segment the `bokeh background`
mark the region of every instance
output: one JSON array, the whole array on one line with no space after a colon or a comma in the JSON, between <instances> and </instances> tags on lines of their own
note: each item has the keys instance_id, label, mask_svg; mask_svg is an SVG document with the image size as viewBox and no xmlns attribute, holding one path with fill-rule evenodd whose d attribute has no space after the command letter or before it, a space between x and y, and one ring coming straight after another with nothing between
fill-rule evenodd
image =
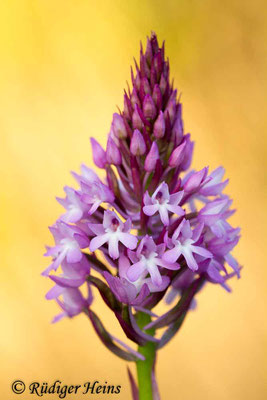
<instances>
[{"instance_id":1,"label":"bokeh background","mask_svg":"<svg viewBox=\"0 0 267 400\"><path fill-rule=\"evenodd\" d=\"M266 89L264 82L264 1L224 0L107 1L75 0L3 0L0 4L0 171L1 183L0 232L1 282L0 299L1 399L18 399L10 390L12 380L21 379L27 384L33 381L47 381L51 384L57 379L70 385L96 380L122 385L122 392L117 398L129 400L130 396L125 364L107 351L99 341L86 318L82 315L72 320L66 319L55 325L49 323L58 310L56 304L45 301L44 296L51 284L39 274L47 265L48 259L43 258L44 244L53 244L47 226L52 224L62 211L54 196L62 196L64 184L74 184L69 171L78 169L82 161L92 166L89 137L94 136L104 144L113 113L122 103L122 93L130 74L133 56L138 57L139 43L154 29L161 40L166 39L166 51L170 59L171 75L182 94L185 126L196 141L194 167L225 165L230 182L227 191L233 198L237 213L232 219L233 226L242 226L242 239L234 253L244 267L241 280L231 280L233 294L228 294L218 287L210 285L198 297L198 310L189 315L180 333L159 355L157 370L162 399L175 400L227 400L265 399L267 394L264 390L264 304L265 298L264 273L266 256L264 242L264 203L266 196L264 189L264 139L266 135L263 100ZM96 308L115 335L120 329L99 298ZM24 393L19 399L27 400L30 394ZM68 396L68 398L81 400L84 396ZM44 396L44 400L58 397ZM108 397L97 395L100 400Z\"/></svg>"}]
</instances>

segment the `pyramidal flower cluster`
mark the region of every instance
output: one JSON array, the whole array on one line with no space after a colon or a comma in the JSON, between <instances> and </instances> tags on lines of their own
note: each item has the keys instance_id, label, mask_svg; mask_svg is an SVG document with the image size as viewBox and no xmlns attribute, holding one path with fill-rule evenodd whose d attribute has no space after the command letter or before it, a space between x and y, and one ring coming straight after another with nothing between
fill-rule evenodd
<instances>
[{"instance_id":1,"label":"pyramidal flower cluster","mask_svg":"<svg viewBox=\"0 0 267 400\"><path fill-rule=\"evenodd\" d=\"M147 41L145 52L141 47L139 64L135 62L135 71L131 71L132 89L124 92L124 106L122 111L114 114L105 150L93 137L91 141L94 164L105 171L106 179L102 181L94 170L82 164L80 173L72 173L77 183L76 188L65 187L65 198L57 199L64 208L63 214L50 229L56 244L47 248L46 255L52 257L52 263L43 273L53 281L54 285L46 297L57 301L62 311L55 321L65 316L72 317L82 312L88 315L94 328L104 344L119 356L128 360L144 359L143 355L130 348L112 335L92 309L93 303L92 286L96 287L109 308L113 311L127 337L140 346L152 341L157 349L166 344L177 331L188 310L193 307L195 294L207 283L217 284L229 291L228 280L234 276L239 277L240 267L231 252L239 240L239 229L231 226L227 219L235 212L230 209L232 201L223 192L229 180L224 180L224 167L219 167L211 172L206 165L199 172L190 168L194 144L189 133L185 133L180 98L169 79L169 62L165 59L164 44L160 48L155 33ZM175 301L175 305L159 318L152 310L163 298L170 304ZM150 322L142 330L137 322L138 313L148 314ZM166 327L162 337L156 338L145 330L151 328L155 330Z\"/></svg>"}]
</instances>

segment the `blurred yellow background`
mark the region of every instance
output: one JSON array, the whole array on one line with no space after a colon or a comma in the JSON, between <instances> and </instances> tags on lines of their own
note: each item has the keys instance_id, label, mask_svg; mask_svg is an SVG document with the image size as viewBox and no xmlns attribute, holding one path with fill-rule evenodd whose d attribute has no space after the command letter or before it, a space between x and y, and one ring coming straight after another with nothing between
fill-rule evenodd
<instances>
[{"instance_id":1,"label":"blurred yellow background","mask_svg":"<svg viewBox=\"0 0 267 400\"><path fill-rule=\"evenodd\" d=\"M82 161L92 166L89 136L94 136L104 144L116 105L122 105L122 93L128 79L133 56L138 57L139 44L154 29L161 40L166 39L166 52L170 59L171 75L182 94L185 126L196 142L194 167L225 165L230 182L226 192L233 197L237 212L231 223L242 226L242 238L234 253L244 268L241 280L230 281L234 293L228 294L219 287L209 285L198 297L198 310L189 315L179 335L159 354L157 373L162 399L175 400L229 400L264 399L267 395L264 391L264 272L265 265L263 216L266 197L264 190L264 120L263 116L264 76L263 42L264 38L264 0L143 1L37 0L3 0L0 4L0 158L1 196L0 219L1 288L0 292L1 324L0 342L1 358L1 398L28 400L29 394L18 396L12 394L10 387L12 380L21 379L28 384L33 381L47 381L52 384L56 378L70 385L96 380L122 385L121 399L131 399L125 364L106 350L83 315L71 320L66 319L55 325L49 323L58 310L57 305L43 298L51 283L39 275L50 260L43 258L44 244L53 244L47 226L52 224L62 211L54 197L63 195L62 186L75 184L68 171L78 169ZM99 298L95 307L115 335L121 331ZM76 395L67 398L80 400L84 397ZM107 399L105 395L97 395L98 399ZM58 398L50 395L43 399Z\"/></svg>"}]
</instances>

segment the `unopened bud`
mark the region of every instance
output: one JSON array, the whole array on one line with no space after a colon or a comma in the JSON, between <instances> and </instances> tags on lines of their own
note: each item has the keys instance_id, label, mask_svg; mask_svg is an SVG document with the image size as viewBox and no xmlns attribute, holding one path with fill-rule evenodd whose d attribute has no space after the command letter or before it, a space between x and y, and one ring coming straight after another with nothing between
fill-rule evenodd
<instances>
[{"instance_id":1,"label":"unopened bud","mask_svg":"<svg viewBox=\"0 0 267 400\"><path fill-rule=\"evenodd\" d=\"M152 98L150 95L146 95L144 99L143 106L143 110L145 118L150 119L154 119L156 115L156 108Z\"/></svg>"},{"instance_id":2,"label":"unopened bud","mask_svg":"<svg viewBox=\"0 0 267 400\"><path fill-rule=\"evenodd\" d=\"M190 139L190 134L187 134L185 137L186 142L184 159L183 160L181 164L181 168L185 171L186 170L190 167L192 159L193 152L194 146L194 141L193 143Z\"/></svg>"},{"instance_id":3,"label":"unopened bud","mask_svg":"<svg viewBox=\"0 0 267 400\"><path fill-rule=\"evenodd\" d=\"M109 136L107 143L107 147L106 154L107 160L109 164L120 165L122 161L121 154L113 139L110 137Z\"/></svg>"},{"instance_id":4,"label":"unopened bud","mask_svg":"<svg viewBox=\"0 0 267 400\"><path fill-rule=\"evenodd\" d=\"M127 131L122 116L116 113L114 113L113 116L112 126L113 130L114 133L117 138L123 139L127 137Z\"/></svg>"},{"instance_id":5,"label":"unopened bud","mask_svg":"<svg viewBox=\"0 0 267 400\"><path fill-rule=\"evenodd\" d=\"M144 167L147 172L152 172L155 168L157 161L159 158L159 154L158 147L156 143L157 142L153 142L150 150L146 157Z\"/></svg>"},{"instance_id":6,"label":"unopened bud","mask_svg":"<svg viewBox=\"0 0 267 400\"><path fill-rule=\"evenodd\" d=\"M135 129L131 140L130 149L131 153L136 156L142 155L145 153L146 149L146 147L144 139L141 133L138 129Z\"/></svg>"},{"instance_id":7,"label":"unopened bud","mask_svg":"<svg viewBox=\"0 0 267 400\"><path fill-rule=\"evenodd\" d=\"M161 91L158 84L157 83L154 87L152 97L155 104L160 111L162 107L162 96Z\"/></svg>"},{"instance_id":8,"label":"unopened bud","mask_svg":"<svg viewBox=\"0 0 267 400\"><path fill-rule=\"evenodd\" d=\"M147 40L147 44L145 54L146 59L149 65L151 65L151 64L153 57L153 53L151 41L150 41L148 37Z\"/></svg>"},{"instance_id":9,"label":"unopened bud","mask_svg":"<svg viewBox=\"0 0 267 400\"><path fill-rule=\"evenodd\" d=\"M96 166L100 168L105 168L105 166L107 162L106 153L100 144L93 138L90 139L91 142L93 159Z\"/></svg>"},{"instance_id":10,"label":"unopened bud","mask_svg":"<svg viewBox=\"0 0 267 400\"><path fill-rule=\"evenodd\" d=\"M171 167L176 167L180 165L183 160L185 153L186 141L184 141L184 142L175 148L171 154L171 155L168 162Z\"/></svg>"},{"instance_id":11,"label":"unopened bud","mask_svg":"<svg viewBox=\"0 0 267 400\"><path fill-rule=\"evenodd\" d=\"M132 116L132 120L133 128L135 129L142 130L143 126L144 125L139 113L137 105L135 105L135 108Z\"/></svg>"},{"instance_id":12,"label":"unopened bud","mask_svg":"<svg viewBox=\"0 0 267 400\"><path fill-rule=\"evenodd\" d=\"M164 136L165 132L165 122L164 115L162 111L161 110L157 119L154 124L153 132L155 137L158 139L162 138Z\"/></svg>"}]
</instances>

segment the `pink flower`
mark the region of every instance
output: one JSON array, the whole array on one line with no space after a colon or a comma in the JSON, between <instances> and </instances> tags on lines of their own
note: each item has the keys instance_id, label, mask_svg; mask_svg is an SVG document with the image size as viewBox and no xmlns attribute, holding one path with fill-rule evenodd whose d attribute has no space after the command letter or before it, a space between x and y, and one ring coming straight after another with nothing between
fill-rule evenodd
<instances>
[{"instance_id":1,"label":"pink flower","mask_svg":"<svg viewBox=\"0 0 267 400\"><path fill-rule=\"evenodd\" d=\"M53 247L47 247L47 251L44 256L52 256L54 260L50 266L43 272L43 275L47 275L52 269L56 270L65 258L67 262L72 263L79 262L82 258L82 254L81 250L89 246L89 239L81 229L76 226L69 225L61 221L57 221L55 225L50 228L50 230L54 237L56 245Z\"/></svg>"},{"instance_id":2,"label":"pink flower","mask_svg":"<svg viewBox=\"0 0 267 400\"><path fill-rule=\"evenodd\" d=\"M106 202L112 204L114 200L114 195L110 189L100 181L95 181L94 183L88 184L81 182L81 187L82 191L81 198L82 202L86 205L90 205L89 211L88 211L91 216L98 208L102 203Z\"/></svg>"},{"instance_id":3,"label":"pink flower","mask_svg":"<svg viewBox=\"0 0 267 400\"><path fill-rule=\"evenodd\" d=\"M157 286L161 286L163 282L163 278L161 275L159 268L160 267L172 270L176 270L180 268L178 263L170 263L166 261L162 258L165 248L165 244L161 244L157 246L152 238L147 235L141 240L136 252L128 250L128 254L133 264L129 268L127 272L127 277L131 282L135 282L139 280L143 276L150 275L153 285Z\"/></svg>"},{"instance_id":4,"label":"pink flower","mask_svg":"<svg viewBox=\"0 0 267 400\"><path fill-rule=\"evenodd\" d=\"M114 211L106 210L104 214L103 224L89 224L90 229L94 232L96 236L91 240L89 249L93 252L102 246L107 242L108 245L109 256L116 260L119 256L119 241L127 248L131 249L135 249L137 244L137 237L129 233L131 229L131 220L129 219L124 223L120 220Z\"/></svg>"},{"instance_id":5,"label":"pink flower","mask_svg":"<svg viewBox=\"0 0 267 400\"><path fill-rule=\"evenodd\" d=\"M206 225L210 227L211 231L216 235L214 236L220 237L224 236L229 229L230 225L228 224L226 220L229 216L233 214L234 210L230 211L229 208L232 202L226 195L225 197L217 199L213 201L208 202L200 211L198 216L198 220Z\"/></svg>"},{"instance_id":6,"label":"pink flower","mask_svg":"<svg viewBox=\"0 0 267 400\"><path fill-rule=\"evenodd\" d=\"M146 276L146 272L143 272L139 278L133 282L129 279L128 274L130 267L130 263L129 259L125 255L121 255L119 259L119 277L115 277L108 273L109 272L104 272L104 276L108 283L112 291L118 300L126 304L137 305L141 305L146 297L151 293L164 290L168 285L170 280L169 277L165 276L162 277L162 281L160 286L154 284L151 278Z\"/></svg>"},{"instance_id":7,"label":"pink flower","mask_svg":"<svg viewBox=\"0 0 267 400\"><path fill-rule=\"evenodd\" d=\"M212 253L203 247L199 246L195 244L198 240L201 234L203 228L203 224L198 226L192 231L189 221L183 219L183 220L175 231L170 241L166 236L166 241L169 247L173 247L162 256L164 260L170 263L177 261L182 254L186 261L189 268L194 271L198 269L198 265L193 255L193 254L197 254L205 258L211 258L213 257Z\"/></svg>"},{"instance_id":8,"label":"pink flower","mask_svg":"<svg viewBox=\"0 0 267 400\"><path fill-rule=\"evenodd\" d=\"M182 216L185 214L184 210L178 205L183 197L184 192L182 191L175 193L170 195L168 185L164 182L162 182L150 198L148 192L145 193L144 198L144 205L143 210L146 215L151 216L158 212L160 216L161 220L164 225L169 225L169 212Z\"/></svg>"},{"instance_id":9,"label":"pink flower","mask_svg":"<svg viewBox=\"0 0 267 400\"><path fill-rule=\"evenodd\" d=\"M82 201L81 194L73 189L67 186L64 189L66 196L65 198L57 198L57 200L66 210L66 212L60 219L65 222L69 223L73 223L77 222L82 219L82 217L88 213L89 207Z\"/></svg>"}]
</instances>

